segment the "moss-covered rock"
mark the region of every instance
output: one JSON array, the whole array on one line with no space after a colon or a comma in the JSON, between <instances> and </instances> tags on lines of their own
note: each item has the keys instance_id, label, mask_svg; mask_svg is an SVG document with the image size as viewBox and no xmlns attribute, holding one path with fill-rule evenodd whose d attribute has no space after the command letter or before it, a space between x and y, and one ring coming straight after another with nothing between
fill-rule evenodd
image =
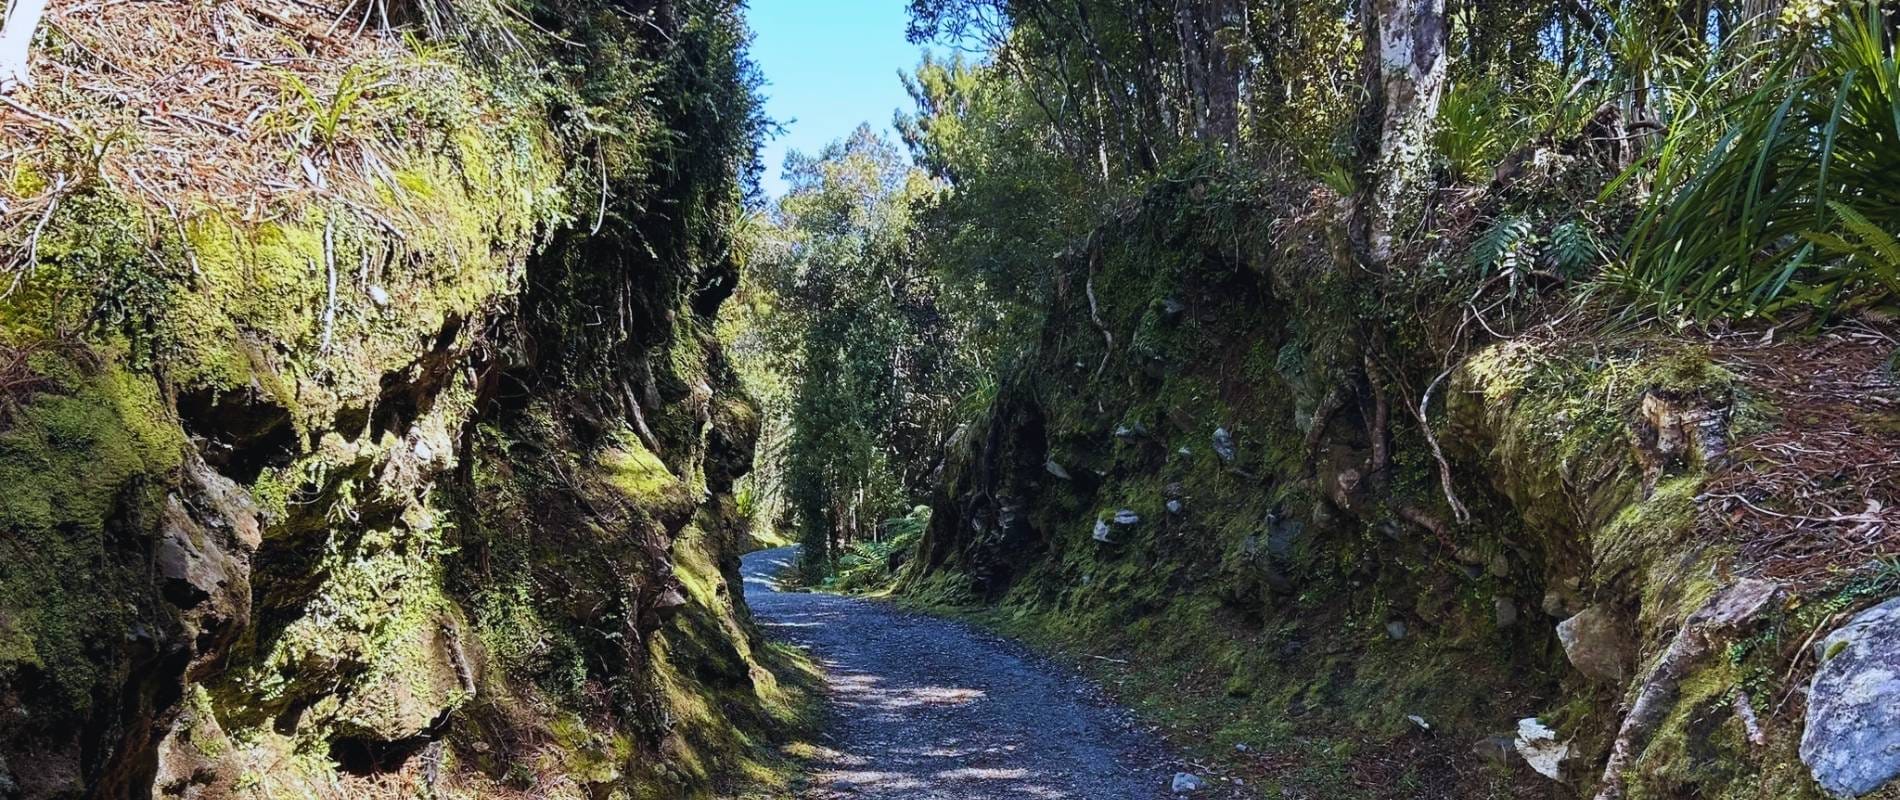
<instances>
[{"instance_id":1,"label":"moss-covered rock","mask_svg":"<svg viewBox=\"0 0 1900 800\"><path fill-rule=\"evenodd\" d=\"M45 218L25 239L38 258L0 301L0 547L0 778L28 797L358 797L398 790L403 796L696 797L774 772L765 743L803 719L795 659L762 646L733 587L742 522L731 510L731 484L748 470L758 422L709 330L734 268L729 240L756 125L735 5L709 4L652 23L585 0L562 8L585 48L482 4L466 4L469 38L437 39L369 29L307 51L297 22L232 46L266 49L292 67L243 76L249 90L282 92L285 102L244 124L246 133L183 173L165 167L176 131L115 112L118 101L88 86L33 98L80 123L32 140L6 184ZM213 8L151 32L169 54L211 46ZM63 24L79 42L111 32L112 15L76 16ZM270 181L239 200L229 188L257 175Z\"/></svg>"}]
</instances>

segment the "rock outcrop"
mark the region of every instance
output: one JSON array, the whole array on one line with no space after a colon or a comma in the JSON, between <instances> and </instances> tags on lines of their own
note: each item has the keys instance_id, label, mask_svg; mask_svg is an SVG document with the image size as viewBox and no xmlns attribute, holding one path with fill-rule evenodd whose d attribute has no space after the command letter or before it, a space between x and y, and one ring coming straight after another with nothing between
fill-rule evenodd
<instances>
[{"instance_id":1,"label":"rock outcrop","mask_svg":"<svg viewBox=\"0 0 1900 800\"><path fill-rule=\"evenodd\" d=\"M50 49L34 65L62 78L11 98L40 117L6 117L13 176L0 209L31 209L33 226L0 226L6 247L33 254L14 289L0 294L0 742L0 797L703 797L757 760L794 698L758 645L736 588L742 520L731 490L749 468L759 424L711 328L738 272L730 241L754 122L736 4L709 3L636 18L607 3L560 2L565 39L483 3L436 3L455 26L325 28L343 11L310 2L264 16L213 4L62 5L48 17L76 46ZM124 115L124 80L177 117ZM111 68L89 53L136 49ZM271 104L300 96L331 111ZM599 125L576 139L572 119Z\"/></svg>"}]
</instances>

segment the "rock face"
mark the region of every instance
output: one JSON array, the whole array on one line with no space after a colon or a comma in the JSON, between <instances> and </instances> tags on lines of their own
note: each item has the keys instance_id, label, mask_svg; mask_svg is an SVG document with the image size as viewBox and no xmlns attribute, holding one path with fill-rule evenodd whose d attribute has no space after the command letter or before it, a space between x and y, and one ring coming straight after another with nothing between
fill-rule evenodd
<instances>
[{"instance_id":1,"label":"rock face","mask_svg":"<svg viewBox=\"0 0 1900 800\"><path fill-rule=\"evenodd\" d=\"M1844 626L1830 634L1818 645L1822 662L1812 681L1800 754L1819 786L1837 797L1858 797L1872 792L1900 778L1900 597L1858 614Z\"/></svg>"},{"instance_id":2,"label":"rock face","mask_svg":"<svg viewBox=\"0 0 1900 800\"><path fill-rule=\"evenodd\" d=\"M750 467L759 421L710 325L737 278L728 213L740 204L734 160L750 159L736 56L738 16L697 6L634 24L609 17L610 4L582 0L591 20L566 35L628 48L585 63L650 77L607 99L568 93L547 108L521 106L495 83L552 90L566 77L516 75L500 62L412 52L385 30L312 53L298 33L322 16L304 8L243 23L251 33L226 40L223 13L209 6L166 8L139 62L195 86L232 78L199 62L213 49L249 63L297 62L298 78L320 87L368 68L417 106L358 108L365 135L345 146L379 154L389 167L357 174L285 137L254 160L287 164L330 197L264 187L240 202L217 187L278 183L217 152L135 194L115 181L89 182L47 205L35 273L0 302L0 433L0 799L443 796L515 796L518 765L542 764L534 797L704 796L753 738L767 734L768 671L736 590L741 520L731 488ZM110 124L136 144L100 156L102 174L132 174L178 150L171 128L134 119ZM29 101L91 126L118 96L81 78L87 88ZM105 47L130 21L77 14L60 23L79 48ZM8 154L24 175L68 159L65 144L20 139ZM597 112L621 118L626 136L564 137L558 119ZM527 28L507 35L528 61L561 62L564 47ZM635 138L651 133L684 143L660 155ZM109 299L124 323L96 324L91 311ZM717 696L718 718L674 723ZM603 221L571 225L568 205L583 205ZM578 185L562 177L585 162L597 168ZM664 97L732 98L676 107ZM138 276L136 293L103 276Z\"/></svg>"},{"instance_id":3,"label":"rock face","mask_svg":"<svg viewBox=\"0 0 1900 800\"><path fill-rule=\"evenodd\" d=\"M1606 682L1620 682L1625 677L1628 658L1628 645L1627 636L1621 625L1611 612L1601 606L1593 606L1557 624L1557 635L1571 664L1591 679Z\"/></svg>"}]
</instances>

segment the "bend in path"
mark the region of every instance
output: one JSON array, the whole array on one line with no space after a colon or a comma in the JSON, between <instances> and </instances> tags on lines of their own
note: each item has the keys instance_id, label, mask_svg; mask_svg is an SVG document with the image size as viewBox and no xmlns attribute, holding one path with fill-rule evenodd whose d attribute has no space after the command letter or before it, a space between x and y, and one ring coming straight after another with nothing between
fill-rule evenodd
<instances>
[{"instance_id":1,"label":"bend in path","mask_svg":"<svg viewBox=\"0 0 1900 800\"><path fill-rule=\"evenodd\" d=\"M901 611L885 603L833 595L779 591L774 577L793 562L796 547L747 554L743 561L747 601L760 625L775 637L809 649L826 671L832 702L831 751L814 776L812 797L923 800L1084 800L1145 800L1168 797L1175 764L1160 743L1134 730L1127 712L1111 709L1087 682L1039 661L1015 645L951 621ZM1198 797L1218 797L1212 787Z\"/></svg>"}]
</instances>

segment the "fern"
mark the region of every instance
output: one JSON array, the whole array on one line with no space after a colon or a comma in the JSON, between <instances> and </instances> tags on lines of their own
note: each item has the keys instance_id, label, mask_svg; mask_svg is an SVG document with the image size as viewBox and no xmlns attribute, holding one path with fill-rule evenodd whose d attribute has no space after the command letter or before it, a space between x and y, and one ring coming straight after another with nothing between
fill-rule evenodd
<instances>
[{"instance_id":1,"label":"fern","mask_svg":"<svg viewBox=\"0 0 1900 800\"><path fill-rule=\"evenodd\" d=\"M1526 252L1535 248L1537 237L1530 219L1514 216L1502 218L1474 241L1472 256L1474 265L1483 275L1495 272L1514 272L1520 269Z\"/></svg>"},{"instance_id":2,"label":"fern","mask_svg":"<svg viewBox=\"0 0 1900 800\"><path fill-rule=\"evenodd\" d=\"M1841 219L1847 230L1858 238L1865 254L1873 257L1878 265L1891 272L1900 268L1900 244L1891 233L1874 224L1864 215L1852 207L1839 202L1830 201L1829 206Z\"/></svg>"},{"instance_id":3,"label":"fern","mask_svg":"<svg viewBox=\"0 0 1900 800\"><path fill-rule=\"evenodd\" d=\"M1851 275L1878 283L1892 293L1900 294L1900 241L1891 233L1870 221L1863 213L1844 203L1830 201L1827 206L1838 218L1843 232L1805 232L1803 236L1809 243L1859 268L1851 270Z\"/></svg>"},{"instance_id":4,"label":"fern","mask_svg":"<svg viewBox=\"0 0 1900 800\"><path fill-rule=\"evenodd\" d=\"M1549 236L1549 245L1544 256L1559 273L1572 278L1580 275L1599 260L1600 249L1594 233L1588 226L1574 219L1555 226Z\"/></svg>"}]
</instances>

